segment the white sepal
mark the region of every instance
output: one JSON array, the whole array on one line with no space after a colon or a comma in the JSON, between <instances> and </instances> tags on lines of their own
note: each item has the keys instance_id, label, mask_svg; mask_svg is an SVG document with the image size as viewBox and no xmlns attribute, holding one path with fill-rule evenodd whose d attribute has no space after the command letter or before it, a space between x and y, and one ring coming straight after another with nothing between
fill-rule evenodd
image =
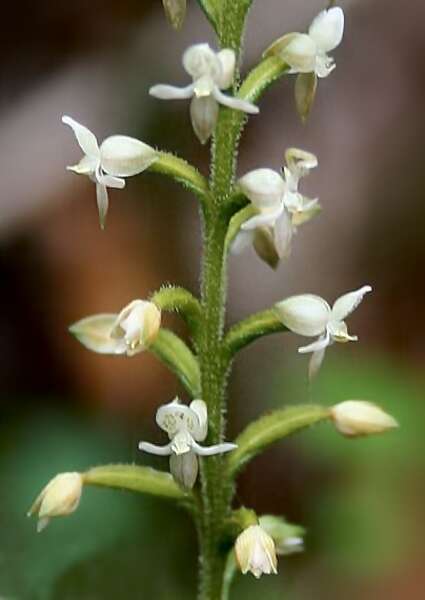
<instances>
[{"instance_id":1,"label":"white sepal","mask_svg":"<svg viewBox=\"0 0 425 600\"><path fill-rule=\"evenodd\" d=\"M257 579L263 574L277 574L277 561L275 544L271 536L267 534L260 525L252 525L243 531L236 540L235 545L235 554L237 562L242 573L246 574L249 570Z\"/></svg>"},{"instance_id":2,"label":"white sepal","mask_svg":"<svg viewBox=\"0 0 425 600\"><path fill-rule=\"evenodd\" d=\"M295 333L306 336L315 336L324 333L328 322L331 310L328 303L320 297L312 294L304 294L290 297L276 304L277 313L283 324Z\"/></svg>"},{"instance_id":3,"label":"white sepal","mask_svg":"<svg viewBox=\"0 0 425 600\"><path fill-rule=\"evenodd\" d=\"M99 146L97 140L95 136L89 129L72 118L66 115L62 116L62 122L72 128L77 139L77 141L84 154L90 157L99 158L100 154Z\"/></svg>"},{"instance_id":4,"label":"white sepal","mask_svg":"<svg viewBox=\"0 0 425 600\"><path fill-rule=\"evenodd\" d=\"M97 314L99 315L90 316L82 319L70 326L69 330L78 340L81 344L91 351L102 354L122 354L126 352L126 345L123 340L111 338L110 334L117 317L117 314Z\"/></svg>"},{"instance_id":5,"label":"white sepal","mask_svg":"<svg viewBox=\"0 0 425 600\"><path fill-rule=\"evenodd\" d=\"M339 7L333 7L327 10L324 10L316 16L309 28L309 35L316 43L318 47L322 52L326 53L336 48L341 43L344 30L344 15L343 10Z\"/></svg>"},{"instance_id":6,"label":"white sepal","mask_svg":"<svg viewBox=\"0 0 425 600\"><path fill-rule=\"evenodd\" d=\"M289 64L293 71L298 73L314 71L315 66L317 48L316 44L310 36L305 34L296 34L281 52L282 59Z\"/></svg>"},{"instance_id":7,"label":"white sepal","mask_svg":"<svg viewBox=\"0 0 425 600\"><path fill-rule=\"evenodd\" d=\"M344 294L335 301L332 308L332 319L336 321L342 321L354 311L362 301L365 294L372 291L372 287L369 285L365 285L357 290Z\"/></svg>"},{"instance_id":8,"label":"white sepal","mask_svg":"<svg viewBox=\"0 0 425 600\"><path fill-rule=\"evenodd\" d=\"M158 159L158 153L148 145L132 137L121 135L115 135L107 138L103 141L100 147L101 164L104 171L110 175L121 177L126 177L135 175L142 172Z\"/></svg>"},{"instance_id":9,"label":"white sepal","mask_svg":"<svg viewBox=\"0 0 425 600\"><path fill-rule=\"evenodd\" d=\"M285 184L283 179L279 173L267 168L262 168L251 171L239 179L238 183L243 192L257 209L272 209L281 205L283 195L285 191Z\"/></svg>"},{"instance_id":10,"label":"white sepal","mask_svg":"<svg viewBox=\"0 0 425 600\"><path fill-rule=\"evenodd\" d=\"M390 415L374 404L366 401L352 400L348 400L331 407L331 416L338 431L344 435L351 437L355 437L384 432L391 429L398 427L397 421Z\"/></svg>"},{"instance_id":11,"label":"white sepal","mask_svg":"<svg viewBox=\"0 0 425 600\"><path fill-rule=\"evenodd\" d=\"M233 82L236 60L236 56L234 51L230 49L223 49L217 53L217 57L221 65L221 74L217 81L217 84L220 89L226 89L230 87Z\"/></svg>"}]
</instances>

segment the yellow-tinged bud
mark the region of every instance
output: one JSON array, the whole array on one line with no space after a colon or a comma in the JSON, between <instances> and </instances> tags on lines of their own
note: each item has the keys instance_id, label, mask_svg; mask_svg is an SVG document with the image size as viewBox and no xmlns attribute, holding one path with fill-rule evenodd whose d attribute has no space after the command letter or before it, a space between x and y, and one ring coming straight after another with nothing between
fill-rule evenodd
<instances>
[{"instance_id":1,"label":"yellow-tinged bud","mask_svg":"<svg viewBox=\"0 0 425 600\"><path fill-rule=\"evenodd\" d=\"M385 412L379 407L370 402L357 400L348 400L333 406L330 411L331 417L337 430L342 434L346 436L353 437L363 436L378 433L382 433L388 430L398 427L397 421L390 415Z\"/></svg>"},{"instance_id":2,"label":"yellow-tinged bud","mask_svg":"<svg viewBox=\"0 0 425 600\"><path fill-rule=\"evenodd\" d=\"M161 320L161 313L158 307L154 303L142 300L135 300L125 307L117 317L111 332L111 338L124 343L127 355L130 356L142 351L156 339L160 328Z\"/></svg>"},{"instance_id":3,"label":"yellow-tinged bud","mask_svg":"<svg viewBox=\"0 0 425 600\"><path fill-rule=\"evenodd\" d=\"M252 525L243 531L236 540L235 545L235 553L237 562L242 573L246 574L249 570L257 579L263 574L277 574L277 561L275 544L271 536L265 532L263 528L259 525Z\"/></svg>"},{"instance_id":4,"label":"yellow-tinged bud","mask_svg":"<svg viewBox=\"0 0 425 600\"><path fill-rule=\"evenodd\" d=\"M62 473L55 476L40 493L28 512L28 516L38 515L37 531L40 532L47 526L52 517L69 515L77 509L81 498L83 483L82 474L76 472Z\"/></svg>"},{"instance_id":5,"label":"yellow-tinged bud","mask_svg":"<svg viewBox=\"0 0 425 600\"><path fill-rule=\"evenodd\" d=\"M166 16L171 25L176 29L180 29L184 21L186 13L186 0L163 0L163 4Z\"/></svg>"}]
</instances>

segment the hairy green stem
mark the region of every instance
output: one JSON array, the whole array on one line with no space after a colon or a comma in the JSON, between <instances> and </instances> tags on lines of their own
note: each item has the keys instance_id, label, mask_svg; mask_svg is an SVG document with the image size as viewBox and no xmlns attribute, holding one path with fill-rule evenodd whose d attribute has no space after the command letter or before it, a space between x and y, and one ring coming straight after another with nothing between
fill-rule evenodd
<instances>
[{"instance_id":1,"label":"hairy green stem","mask_svg":"<svg viewBox=\"0 0 425 600\"><path fill-rule=\"evenodd\" d=\"M222 345L226 297L226 237L229 219L224 207L232 193L236 169L237 146L245 117L242 113L221 107L211 150L211 176L210 187L212 195L211 201L204 209L204 246L202 272L202 302L204 321L199 347L202 397L207 404L209 413L209 443L217 443L223 439L224 429L225 392L228 364ZM219 455L202 461L201 467L203 511L200 526L200 573L199 600L221 600L223 593L223 577L228 549L223 542L223 525L230 511L228 487L222 476L224 458ZM251 3L247 0L222 0L218 37L221 47L233 49L239 58L246 13Z\"/></svg>"}]
</instances>

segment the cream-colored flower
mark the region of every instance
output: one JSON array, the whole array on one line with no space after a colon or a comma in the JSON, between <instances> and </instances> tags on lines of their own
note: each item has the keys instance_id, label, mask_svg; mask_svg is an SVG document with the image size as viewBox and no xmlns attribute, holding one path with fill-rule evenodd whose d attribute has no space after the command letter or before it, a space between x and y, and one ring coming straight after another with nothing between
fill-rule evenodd
<instances>
[{"instance_id":1,"label":"cream-colored flower","mask_svg":"<svg viewBox=\"0 0 425 600\"><path fill-rule=\"evenodd\" d=\"M327 77L335 68L334 59L327 54L333 50L341 43L344 30L344 13L340 7L333 7L319 13L309 27L308 34L298 33L289 33L280 38L266 50L265 55L279 55L291 68L291 73L305 73L314 72L318 78Z\"/></svg>"},{"instance_id":2,"label":"cream-colored flower","mask_svg":"<svg viewBox=\"0 0 425 600\"><path fill-rule=\"evenodd\" d=\"M214 52L207 43L193 45L188 48L183 55L183 65L186 71L193 79L193 83L183 88L169 85L159 84L152 87L148 92L154 97L165 100L174 99L187 99L192 98L190 110L192 123L195 133L202 144L206 143L214 131L218 116L218 103L230 108L252 114L257 114L259 111L258 107L244 100L223 94L222 90L229 88L233 84L236 60L234 51L230 49L224 49L218 52Z\"/></svg>"},{"instance_id":3,"label":"cream-colored flower","mask_svg":"<svg viewBox=\"0 0 425 600\"><path fill-rule=\"evenodd\" d=\"M390 415L374 404L366 401L354 400L350 400L339 403L330 409L331 417L337 430L344 435L350 437L355 437L384 432L394 428L399 427L397 421Z\"/></svg>"},{"instance_id":4,"label":"cream-colored flower","mask_svg":"<svg viewBox=\"0 0 425 600\"><path fill-rule=\"evenodd\" d=\"M134 300L129 304L118 314L102 314L90 316L80 320L70 327L70 332L86 347L95 352L103 354L125 354L130 357L144 350L153 343L160 329L161 321L161 313L159 309L154 303L143 300Z\"/></svg>"},{"instance_id":5,"label":"cream-colored flower","mask_svg":"<svg viewBox=\"0 0 425 600\"><path fill-rule=\"evenodd\" d=\"M104 228L109 202L107 188L116 188L121 189L125 187L124 177L132 176L142 172L158 159L158 155L154 149L142 142L134 138L122 135L114 135L105 139L100 146L94 134L87 128L68 116L63 116L61 121L73 130L79 145L84 153L83 157L77 165L67 167L70 171L88 176L95 182L100 224L102 229Z\"/></svg>"},{"instance_id":6,"label":"cream-colored flower","mask_svg":"<svg viewBox=\"0 0 425 600\"><path fill-rule=\"evenodd\" d=\"M312 378L318 371L323 360L326 347L335 342L357 341L358 337L349 335L344 319L354 311L363 299L364 295L372 290L371 286L367 285L359 289L345 294L336 300L332 307L321 297L311 294L293 296L276 304L277 313L283 324L294 333L305 336L312 337L319 336L318 340L306 346L298 348L300 353L312 353L309 368L309 374Z\"/></svg>"},{"instance_id":7,"label":"cream-colored flower","mask_svg":"<svg viewBox=\"0 0 425 600\"><path fill-rule=\"evenodd\" d=\"M80 473L73 472L58 474L49 482L39 495L28 512L28 516L38 515L37 531L40 532L47 526L52 517L65 516L74 512L77 508L81 498L83 483L82 477Z\"/></svg>"},{"instance_id":8,"label":"cream-colored flower","mask_svg":"<svg viewBox=\"0 0 425 600\"><path fill-rule=\"evenodd\" d=\"M170 470L176 480L188 489L194 486L198 472L198 463L196 455L205 457L227 452L236 448L236 444L224 443L206 447L197 443L205 440L208 430L207 405L201 400L193 400L189 406L182 405L177 397L173 401L159 408L157 412L156 419L157 425L169 435L170 443L163 446L159 446L141 441L138 448L142 451L161 456L170 456Z\"/></svg>"},{"instance_id":9,"label":"cream-colored flower","mask_svg":"<svg viewBox=\"0 0 425 600\"><path fill-rule=\"evenodd\" d=\"M238 565L242 573L246 574L249 570L257 579L263 574L277 574L277 559L276 555L275 544L271 536L267 534L260 525L252 525L243 531L236 540L235 545L235 553Z\"/></svg>"},{"instance_id":10,"label":"cream-colored flower","mask_svg":"<svg viewBox=\"0 0 425 600\"><path fill-rule=\"evenodd\" d=\"M241 189L255 207L257 214L244 222L232 247L233 253L237 253L253 242L258 255L272 266L276 266L278 260L288 256L290 252L292 237L298 226L310 220L320 209L318 199L310 199L300 193L298 189L300 179L308 174L310 170L318 166L317 158L312 154L296 148L289 148L285 154L286 164L283 169L283 175L267 168L263 168L252 171L243 176L238 182Z\"/></svg>"}]
</instances>

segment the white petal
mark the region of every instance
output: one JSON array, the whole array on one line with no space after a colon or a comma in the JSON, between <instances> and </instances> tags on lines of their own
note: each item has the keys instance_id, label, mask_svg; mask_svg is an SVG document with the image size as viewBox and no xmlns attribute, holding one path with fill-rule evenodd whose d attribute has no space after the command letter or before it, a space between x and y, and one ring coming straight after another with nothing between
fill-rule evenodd
<instances>
[{"instance_id":1,"label":"white petal","mask_svg":"<svg viewBox=\"0 0 425 600\"><path fill-rule=\"evenodd\" d=\"M100 354L122 354L126 352L126 347L121 340L113 339L110 334L116 318L117 314L100 314L98 315L90 316L80 320L72 325L69 330L86 348Z\"/></svg>"},{"instance_id":2,"label":"white petal","mask_svg":"<svg viewBox=\"0 0 425 600\"><path fill-rule=\"evenodd\" d=\"M68 166L67 169L74 172L78 174L88 175L89 176L94 174L99 165L99 159L100 158L86 155L85 154L78 164L72 166Z\"/></svg>"},{"instance_id":3,"label":"white petal","mask_svg":"<svg viewBox=\"0 0 425 600\"><path fill-rule=\"evenodd\" d=\"M333 7L318 14L316 18L313 21L309 29L309 34L323 52L329 52L338 46L342 40L344 28L344 15L343 10L339 7Z\"/></svg>"},{"instance_id":4,"label":"white petal","mask_svg":"<svg viewBox=\"0 0 425 600\"><path fill-rule=\"evenodd\" d=\"M317 48L316 42L308 35L304 34L297 34L285 47L280 54L283 60L289 64L293 73L310 72L314 70Z\"/></svg>"},{"instance_id":5,"label":"white petal","mask_svg":"<svg viewBox=\"0 0 425 600\"><path fill-rule=\"evenodd\" d=\"M284 209L282 213L275 223L274 228L274 238L276 250L280 259L286 258L290 255L293 230L292 221L288 211Z\"/></svg>"},{"instance_id":6,"label":"white petal","mask_svg":"<svg viewBox=\"0 0 425 600\"><path fill-rule=\"evenodd\" d=\"M336 300L332 308L332 320L337 321L341 321L343 320L354 311L361 302L365 294L372 291L372 287L370 285L366 285L356 290L345 294Z\"/></svg>"},{"instance_id":7,"label":"white petal","mask_svg":"<svg viewBox=\"0 0 425 600\"><path fill-rule=\"evenodd\" d=\"M325 54L321 55L318 55L316 59L315 74L320 78L324 78L328 76L336 67L335 62L334 64L334 59Z\"/></svg>"},{"instance_id":8,"label":"white petal","mask_svg":"<svg viewBox=\"0 0 425 600\"><path fill-rule=\"evenodd\" d=\"M179 87L170 85L162 84L152 86L149 90L149 94L154 97L164 100L175 99L183 99L192 98L194 91L194 85L190 84L189 86L183 87Z\"/></svg>"},{"instance_id":9,"label":"white petal","mask_svg":"<svg viewBox=\"0 0 425 600\"><path fill-rule=\"evenodd\" d=\"M181 455L189 452L195 443L190 433L183 426L176 434L173 438L171 442L171 448L173 452L177 455Z\"/></svg>"},{"instance_id":10,"label":"white petal","mask_svg":"<svg viewBox=\"0 0 425 600\"><path fill-rule=\"evenodd\" d=\"M308 377L311 382L319 371L325 357L326 347L319 350L314 351L311 356L309 363L308 370Z\"/></svg>"},{"instance_id":11,"label":"white petal","mask_svg":"<svg viewBox=\"0 0 425 600\"><path fill-rule=\"evenodd\" d=\"M285 191L285 184L283 179L279 173L267 168L262 168L251 171L242 177L238 182L243 192L257 209L268 209L281 207L283 195Z\"/></svg>"},{"instance_id":12,"label":"white petal","mask_svg":"<svg viewBox=\"0 0 425 600\"><path fill-rule=\"evenodd\" d=\"M190 410L188 406L182 405L177 397L173 401L159 408L156 414L156 422L159 427L165 431L166 431L170 438L173 438L179 430L187 414Z\"/></svg>"},{"instance_id":13,"label":"white petal","mask_svg":"<svg viewBox=\"0 0 425 600\"><path fill-rule=\"evenodd\" d=\"M313 352L313 353L321 351L331 344L331 338L328 332L326 332L325 335L321 336L318 340L306 346L298 348L298 352L302 354Z\"/></svg>"},{"instance_id":14,"label":"white petal","mask_svg":"<svg viewBox=\"0 0 425 600\"><path fill-rule=\"evenodd\" d=\"M97 140L94 134L87 128L68 116L62 116L62 122L72 128L77 139L78 144L85 154L92 157L99 157L99 148Z\"/></svg>"},{"instance_id":15,"label":"white petal","mask_svg":"<svg viewBox=\"0 0 425 600\"><path fill-rule=\"evenodd\" d=\"M223 49L216 55L221 65L221 75L216 82L220 89L227 89L232 85L234 76L235 67L236 59L235 52L230 49Z\"/></svg>"},{"instance_id":16,"label":"white petal","mask_svg":"<svg viewBox=\"0 0 425 600\"><path fill-rule=\"evenodd\" d=\"M100 147L101 161L101 165L105 172L114 176L125 177L132 176L142 172L150 166L158 157L157 152L148 145L132 137L120 135L113 135L104 140Z\"/></svg>"},{"instance_id":17,"label":"white petal","mask_svg":"<svg viewBox=\"0 0 425 600\"><path fill-rule=\"evenodd\" d=\"M123 189L125 186L125 180L121 178L110 175L104 174L103 173L96 176L96 179L98 183L110 188L119 189Z\"/></svg>"},{"instance_id":18,"label":"white petal","mask_svg":"<svg viewBox=\"0 0 425 600\"><path fill-rule=\"evenodd\" d=\"M274 228L276 221L281 215L284 210L283 204L274 208L267 209L263 209L259 214L252 217L243 223L241 227L242 231L248 231L256 229L260 227L269 226Z\"/></svg>"},{"instance_id":19,"label":"white petal","mask_svg":"<svg viewBox=\"0 0 425 600\"><path fill-rule=\"evenodd\" d=\"M190 108L190 114L193 128L200 142L204 144L207 142L213 133L218 119L218 105L215 99L211 96L208 96L199 98L195 97L191 100Z\"/></svg>"},{"instance_id":20,"label":"white petal","mask_svg":"<svg viewBox=\"0 0 425 600\"><path fill-rule=\"evenodd\" d=\"M195 453L201 456L210 456L214 455L228 452L233 450L237 448L237 444L228 443L224 443L206 447L201 446L195 442L193 442L192 447Z\"/></svg>"},{"instance_id":21,"label":"white petal","mask_svg":"<svg viewBox=\"0 0 425 600\"><path fill-rule=\"evenodd\" d=\"M197 399L192 401L189 407L198 417L198 424L199 426L197 431L194 431L194 439L197 441L202 441L206 438L208 430L208 415L206 403L202 400Z\"/></svg>"},{"instance_id":22,"label":"white petal","mask_svg":"<svg viewBox=\"0 0 425 600\"><path fill-rule=\"evenodd\" d=\"M220 90L218 87L215 87L213 91L214 96L219 103L232 109L241 111L250 114L259 114L259 108L255 105L245 100L224 94Z\"/></svg>"},{"instance_id":23,"label":"white petal","mask_svg":"<svg viewBox=\"0 0 425 600\"><path fill-rule=\"evenodd\" d=\"M209 75L217 82L220 78L222 74L222 70L221 63L216 54L206 43L193 45L186 50L183 56L183 65L185 69L193 78L195 80L205 75Z\"/></svg>"},{"instance_id":24,"label":"white petal","mask_svg":"<svg viewBox=\"0 0 425 600\"><path fill-rule=\"evenodd\" d=\"M97 207L98 207L99 221L101 229L104 229L109 205L109 201L107 188L104 183L97 183L96 187Z\"/></svg>"},{"instance_id":25,"label":"white petal","mask_svg":"<svg viewBox=\"0 0 425 600\"><path fill-rule=\"evenodd\" d=\"M308 336L316 336L324 333L330 317L331 310L328 304L325 300L318 296L310 294L304 294L290 297L276 304L277 311L282 323L292 331L301 335Z\"/></svg>"},{"instance_id":26,"label":"white petal","mask_svg":"<svg viewBox=\"0 0 425 600\"><path fill-rule=\"evenodd\" d=\"M241 254L244 250L252 244L254 239L254 230L246 231L240 230L238 233L231 246L231 253L237 255Z\"/></svg>"},{"instance_id":27,"label":"white petal","mask_svg":"<svg viewBox=\"0 0 425 600\"><path fill-rule=\"evenodd\" d=\"M343 321L336 321L332 320L328 325L328 330L332 340L341 343L346 343L352 341L357 341L359 337L350 335L349 336L346 323Z\"/></svg>"},{"instance_id":28,"label":"white petal","mask_svg":"<svg viewBox=\"0 0 425 600\"><path fill-rule=\"evenodd\" d=\"M139 450L152 454L160 456L170 456L172 453L171 444L163 445L165 446L160 446L145 442L139 442Z\"/></svg>"}]
</instances>

